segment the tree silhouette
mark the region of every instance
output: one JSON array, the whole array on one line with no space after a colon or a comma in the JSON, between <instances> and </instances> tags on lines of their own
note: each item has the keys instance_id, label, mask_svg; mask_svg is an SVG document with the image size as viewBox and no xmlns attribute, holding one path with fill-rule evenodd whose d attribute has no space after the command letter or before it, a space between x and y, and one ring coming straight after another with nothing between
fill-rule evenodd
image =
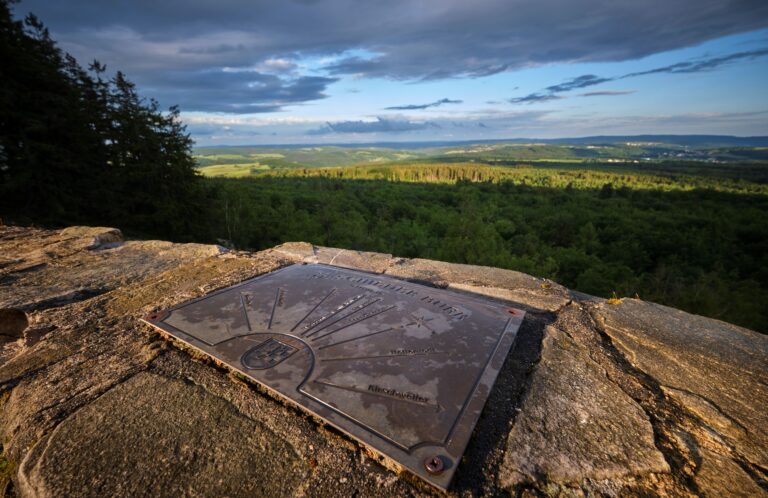
<instances>
[{"instance_id":1,"label":"tree silhouette","mask_svg":"<svg viewBox=\"0 0 768 498\"><path fill-rule=\"evenodd\" d=\"M3 83L0 89L0 214L17 221L61 225L76 223L104 223L146 234L163 234L169 238L189 238L192 225L204 213L198 200L205 197L191 157L192 142L179 118L179 109L174 107L164 114L155 100L145 101L121 71L108 79L105 66L94 60L85 71L72 56L58 48L43 23L32 14L22 21L13 20L10 0L0 0L0 79Z\"/></svg>"}]
</instances>

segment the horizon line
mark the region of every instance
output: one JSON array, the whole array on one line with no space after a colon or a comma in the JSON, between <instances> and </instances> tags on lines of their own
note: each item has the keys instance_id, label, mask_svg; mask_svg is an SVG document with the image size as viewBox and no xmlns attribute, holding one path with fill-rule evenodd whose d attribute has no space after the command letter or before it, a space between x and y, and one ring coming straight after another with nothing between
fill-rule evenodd
<instances>
[{"instance_id":1,"label":"horizon line","mask_svg":"<svg viewBox=\"0 0 768 498\"><path fill-rule=\"evenodd\" d=\"M543 143L556 141L597 140L622 140L647 138L654 137L658 139L686 138L691 139L725 139L748 140L768 140L768 135L746 135L700 134L658 134L646 133L644 134L622 135L599 135L569 136L549 138L532 138L528 137L493 139L461 140L388 140L365 142L330 142L326 143L310 142L276 144L278 143L262 144L224 144L194 145L193 148L240 147L280 148L297 147L365 147L378 146L387 148L391 145L418 145L427 146L513 142L532 143Z\"/></svg>"}]
</instances>

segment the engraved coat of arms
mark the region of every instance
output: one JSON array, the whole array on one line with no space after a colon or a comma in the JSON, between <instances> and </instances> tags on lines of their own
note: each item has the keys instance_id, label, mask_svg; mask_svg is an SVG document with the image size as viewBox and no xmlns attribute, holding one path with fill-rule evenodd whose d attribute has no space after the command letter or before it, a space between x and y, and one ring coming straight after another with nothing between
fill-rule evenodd
<instances>
[{"instance_id":1,"label":"engraved coat of arms","mask_svg":"<svg viewBox=\"0 0 768 498\"><path fill-rule=\"evenodd\" d=\"M273 367L292 355L298 349L274 338L270 338L248 350L242 357L241 362L247 369L267 369Z\"/></svg>"}]
</instances>

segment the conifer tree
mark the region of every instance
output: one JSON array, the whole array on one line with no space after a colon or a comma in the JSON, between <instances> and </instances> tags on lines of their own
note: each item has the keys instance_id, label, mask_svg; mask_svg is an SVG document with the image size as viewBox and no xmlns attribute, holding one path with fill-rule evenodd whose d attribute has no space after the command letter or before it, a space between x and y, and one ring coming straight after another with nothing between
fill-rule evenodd
<instances>
[{"instance_id":1,"label":"conifer tree","mask_svg":"<svg viewBox=\"0 0 768 498\"><path fill-rule=\"evenodd\" d=\"M192 225L203 213L199 199L205 197L191 157L192 142L179 118L179 109L174 107L164 114L155 100L143 100L134 84L119 70L112 79L107 77L107 68L96 60L84 70L73 57L58 48L43 23L32 14L23 21L13 20L11 0L0 0L0 104L0 214L18 221L57 225L77 223L108 224L139 233L167 238L189 238Z\"/></svg>"}]
</instances>

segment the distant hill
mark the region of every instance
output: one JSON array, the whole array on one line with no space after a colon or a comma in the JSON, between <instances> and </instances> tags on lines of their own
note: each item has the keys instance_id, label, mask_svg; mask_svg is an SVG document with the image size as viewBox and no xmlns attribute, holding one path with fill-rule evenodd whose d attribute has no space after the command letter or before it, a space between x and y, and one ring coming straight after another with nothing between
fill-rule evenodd
<instances>
[{"instance_id":1,"label":"distant hill","mask_svg":"<svg viewBox=\"0 0 768 498\"><path fill-rule=\"evenodd\" d=\"M278 147L252 146L235 146L201 147L194 150L194 158L199 171L207 176L244 177L270 170L347 166L363 164L384 164L409 162L450 163L475 162L496 165L515 165L521 162L550 163L571 163L588 164L592 167L602 167L609 163L650 163L654 162L737 163L764 164L768 159L768 137L735 137L704 135L673 136L667 135L642 135L638 136L588 137L541 140L535 139L521 139L494 141L437 143L433 142L411 143L381 143L373 145L311 145Z\"/></svg>"},{"instance_id":2,"label":"distant hill","mask_svg":"<svg viewBox=\"0 0 768 498\"><path fill-rule=\"evenodd\" d=\"M630 135L626 136L595 136L574 138L546 139L542 143L592 145L622 143L631 142L645 142L698 147L768 147L768 137L763 136L747 137L740 137L724 135Z\"/></svg>"},{"instance_id":3,"label":"distant hill","mask_svg":"<svg viewBox=\"0 0 768 498\"><path fill-rule=\"evenodd\" d=\"M392 142L348 143L322 144L274 145L252 145L246 147L255 148L298 149L310 147L326 147L331 145L335 147L354 148L374 147L407 150L475 144L524 143L590 145L596 145L632 142L647 142L694 147L768 147L768 136L741 137L726 135L617 135L615 136L597 136L553 138L518 138L483 140L455 141ZM238 148L247 146L205 146L196 148L197 152L215 148Z\"/></svg>"}]
</instances>

